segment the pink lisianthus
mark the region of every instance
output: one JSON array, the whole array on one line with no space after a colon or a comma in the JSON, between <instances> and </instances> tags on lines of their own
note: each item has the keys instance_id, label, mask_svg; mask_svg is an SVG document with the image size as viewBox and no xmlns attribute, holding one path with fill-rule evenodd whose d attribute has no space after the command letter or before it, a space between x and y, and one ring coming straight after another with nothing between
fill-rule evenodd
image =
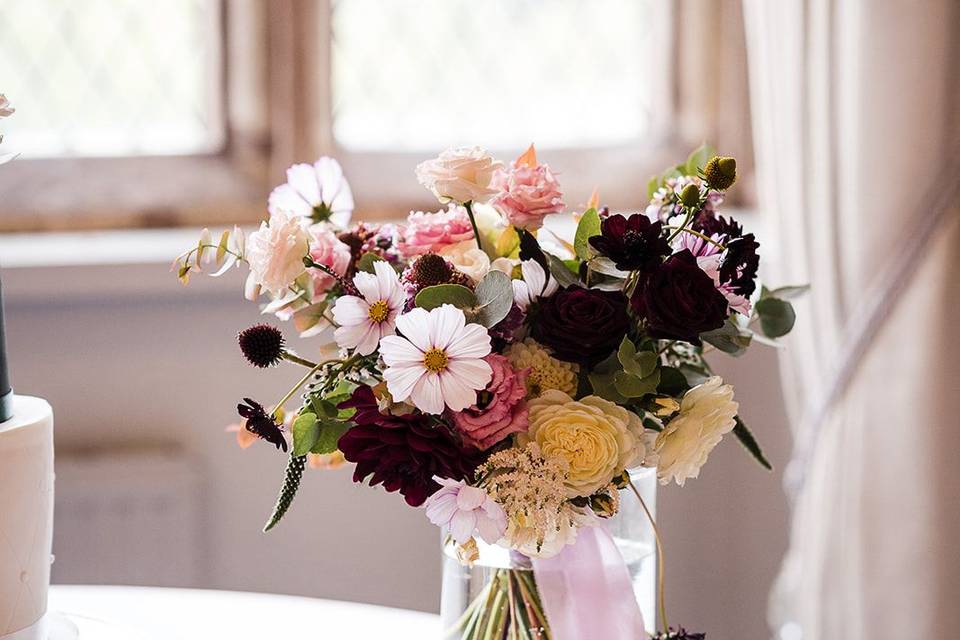
<instances>
[{"instance_id":1,"label":"pink lisianthus","mask_svg":"<svg viewBox=\"0 0 960 640\"><path fill-rule=\"evenodd\" d=\"M558 182L548 166L544 164L538 164L534 148L532 144L527 151L511 164L508 170L498 170L491 185L499 191L491 203L504 214L513 226L530 230L541 228L545 215L563 212L564 204Z\"/></svg>"},{"instance_id":2,"label":"pink lisianthus","mask_svg":"<svg viewBox=\"0 0 960 640\"><path fill-rule=\"evenodd\" d=\"M427 518L435 525L447 528L452 538L459 544L465 544L477 533L487 544L494 544L503 537L507 527L507 516L502 507L483 489L470 486L463 482L435 477L435 481L442 485L441 489L428 498L424 505Z\"/></svg>"},{"instance_id":3,"label":"pink lisianthus","mask_svg":"<svg viewBox=\"0 0 960 640\"><path fill-rule=\"evenodd\" d=\"M401 229L401 240L397 246L404 256L415 256L430 252L438 252L443 248L474 238L473 229L466 210L463 206L451 204L448 208L434 213L417 211L409 214L406 225Z\"/></svg>"},{"instance_id":4,"label":"pink lisianthus","mask_svg":"<svg viewBox=\"0 0 960 640\"><path fill-rule=\"evenodd\" d=\"M493 374L490 382L480 396L489 398L482 408L476 404L460 412L451 414L454 424L466 442L484 450L498 443L513 433L526 431L528 425L526 405L523 401L527 391L526 382L529 370L518 371L513 368L506 357L498 354L490 354L483 359L491 366Z\"/></svg>"},{"instance_id":5,"label":"pink lisianthus","mask_svg":"<svg viewBox=\"0 0 960 640\"><path fill-rule=\"evenodd\" d=\"M345 276L351 264L352 254L349 246L340 240L328 227L318 225L310 228L310 242L309 255L314 262L322 264L341 276ZM314 298L315 302L333 286L336 281L334 277L317 268L308 269L314 283Z\"/></svg>"}]
</instances>

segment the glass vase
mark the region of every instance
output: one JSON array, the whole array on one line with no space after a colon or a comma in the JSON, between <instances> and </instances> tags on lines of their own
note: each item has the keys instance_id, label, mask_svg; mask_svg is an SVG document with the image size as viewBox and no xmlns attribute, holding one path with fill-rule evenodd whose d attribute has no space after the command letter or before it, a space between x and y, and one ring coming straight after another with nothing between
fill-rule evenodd
<instances>
[{"instance_id":1,"label":"glass vase","mask_svg":"<svg viewBox=\"0 0 960 640\"><path fill-rule=\"evenodd\" d=\"M531 560L522 554L477 540L479 558L470 565L463 564L458 557L456 545L447 540L442 547L443 575L441 602L441 615L444 640L551 640L549 621L544 613ZM656 565L656 549L653 529L637 497L628 488L622 492L619 513L605 523L624 559L633 588L633 597L638 601L648 633L655 629ZM638 469L630 472L631 480L651 512L655 517L656 473L651 469Z\"/></svg>"}]
</instances>

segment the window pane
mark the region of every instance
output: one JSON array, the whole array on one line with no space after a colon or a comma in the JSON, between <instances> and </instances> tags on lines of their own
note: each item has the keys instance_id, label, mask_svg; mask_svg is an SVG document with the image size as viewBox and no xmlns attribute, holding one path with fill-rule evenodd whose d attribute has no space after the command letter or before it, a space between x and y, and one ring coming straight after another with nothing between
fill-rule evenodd
<instances>
[{"instance_id":1,"label":"window pane","mask_svg":"<svg viewBox=\"0 0 960 640\"><path fill-rule=\"evenodd\" d=\"M18 111L3 123L4 148L31 157L141 155L213 152L222 145L219 0L1 0L0 5L0 92L5 93Z\"/></svg>"},{"instance_id":2,"label":"window pane","mask_svg":"<svg viewBox=\"0 0 960 640\"><path fill-rule=\"evenodd\" d=\"M333 26L334 133L338 143L351 150L431 150L451 144L480 143L491 148L521 147L534 140L539 147L581 147L628 143L648 133L653 82L653 48L669 42L668 35L653 29L654 8L652 0L438 0L335 0Z\"/></svg>"}]
</instances>

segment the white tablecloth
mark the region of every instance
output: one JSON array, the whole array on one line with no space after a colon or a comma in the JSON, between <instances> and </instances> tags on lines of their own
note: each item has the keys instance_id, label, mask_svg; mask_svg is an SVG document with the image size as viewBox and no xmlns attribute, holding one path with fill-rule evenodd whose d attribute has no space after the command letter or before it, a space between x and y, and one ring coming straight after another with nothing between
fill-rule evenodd
<instances>
[{"instance_id":1,"label":"white tablecloth","mask_svg":"<svg viewBox=\"0 0 960 640\"><path fill-rule=\"evenodd\" d=\"M48 610L63 617L53 626L56 632L50 640L61 640L65 627L63 618L76 625L80 635L70 634L82 640L269 640L275 638L293 638L333 640L433 640L440 637L440 625L438 616L425 613L354 603L286 596L225 591L99 586L53 586L51 590Z\"/></svg>"}]
</instances>

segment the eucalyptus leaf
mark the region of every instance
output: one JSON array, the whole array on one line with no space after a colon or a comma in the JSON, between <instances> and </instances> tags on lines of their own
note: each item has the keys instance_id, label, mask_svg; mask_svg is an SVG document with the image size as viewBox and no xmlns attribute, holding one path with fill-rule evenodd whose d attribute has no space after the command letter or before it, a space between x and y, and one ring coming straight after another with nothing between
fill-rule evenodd
<instances>
[{"instance_id":1,"label":"eucalyptus leaf","mask_svg":"<svg viewBox=\"0 0 960 640\"><path fill-rule=\"evenodd\" d=\"M631 340L625 336L618 350L617 354L618 360L625 372L639 378L644 378L654 372L657 367L659 358L656 353L648 351L637 352L635 346Z\"/></svg>"},{"instance_id":2,"label":"eucalyptus leaf","mask_svg":"<svg viewBox=\"0 0 960 640\"><path fill-rule=\"evenodd\" d=\"M583 260L588 260L592 255L589 243L589 238L601 234L601 223L599 215L596 209L592 208L584 212L578 224L575 235L574 242L574 247L576 255Z\"/></svg>"},{"instance_id":3,"label":"eucalyptus leaf","mask_svg":"<svg viewBox=\"0 0 960 640\"><path fill-rule=\"evenodd\" d=\"M595 395L615 403L624 404L630 400L619 392L615 384L615 377L616 373L599 373L595 371L588 374L588 379Z\"/></svg>"},{"instance_id":4,"label":"eucalyptus leaf","mask_svg":"<svg viewBox=\"0 0 960 640\"><path fill-rule=\"evenodd\" d=\"M793 285L780 287L768 292L768 296L785 300L793 299L805 294L810 290L810 285Z\"/></svg>"},{"instance_id":5,"label":"eucalyptus leaf","mask_svg":"<svg viewBox=\"0 0 960 640\"><path fill-rule=\"evenodd\" d=\"M320 430L317 415L311 412L306 412L299 415L292 425L293 441L293 448L292 455L297 457L305 455L314 447L317 442L320 435Z\"/></svg>"},{"instance_id":6,"label":"eucalyptus leaf","mask_svg":"<svg viewBox=\"0 0 960 640\"><path fill-rule=\"evenodd\" d=\"M370 273L375 273L374 264L375 262L385 260L381 257L373 253L367 252L361 256L357 264L357 269L360 271Z\"/></svg>"},{"instance_id":7,"label":"eucalyptus leaf","mask_svg":"<svg viewBox=\"0 0 960 640\"><path fill-rule=\"evenodd\" d=\"M741 328L734 320L728 318L724 325L720 328L712 331L700 334L702 340L714 346L724 352L736 356L742 355L750 345L752 334L749 330Z\"/></svg>"},{"instance_id":8,"label":"eucalyptus leaf","mask_svg":"<svg viewBox=\"0 0 960 640\"><path fill-rule=\"evenodd\" d=\"M477 303L476 312L481 324L489 328L494 326L502 320L509 314L514 302L511 278L499 270L490 270L477 285L475 291L475 296Z\"/></svg>"},{"instance_id":9,"label":"eucalyptus leaf","mask_svg":"<svg viewBox=\"0 0 960 640\"><path fill-rule=\"evenodd\" d=\"M770 338L776 338L785 335L791 331L794 325L796 318L792 305L787 301L774 297L767 297L758 301L754 308L760 319L760 324L763 334Z\"/></svg>"},{"instance_id":10,"label":"eucalyptus leaf","mask_svg":"<svg viewBox=\"0 0 960 640\"><path fill-rule=\"evenodd\" d=\"M658 393L675 397L680 397L690 388L690 384L680 369L674 367L664 366L660 368L660 381L657 387Z\"/></svg>"},{"instance_id":11,"label":"eucalyptus leaf","mask_svg":"<svg viewBox=\"0 0 960 640\"><path fill-rule=\"evenodd\" d=\"M739 416L735 416L735 425L733 432L739 441L744 447L755 459L759 464L769 471L773 470L772 464L768 461L754 436Z\"/></svg>"},{"instance_id":12,"label":"eucalyptus leaf","mask_svg":"<svg viewBox=\"0 0 960 640\"><path fill-rule=\"evenodd\" d=\"M549 271L552 277L556 279L559 285L564 288L572 286L581 286L578 274L570 270L564 261L557 257L551 254L546 254L549 261Z\"/></svg>"},{"instance_id":13,"label":"eucalyptus leaf","mask_svg":"<svg viewBox=\"0 0 960 640\"><path fill-rule=\"evenodd\" d=\"M477 299L473 291L463 285L451 284L442 284L427 287L420 291L415 298L415 306L429 310L437 308L444 304L450 304L461 309L471 309L477 306Z\"/></svg>"},{"instance_id":14,"label":"eucalyptus leaf","mask_svg":"<svg viewBox=\"0 0 960 640\"><path fill-rule=\"evenodd\" d=\"M614 385L617 391L622 395L629 398L638 398L656 392L660 379L660 372L655 370L652 374L642 378L623 371L614 374Z\"/></svg>"}]
</instances>

